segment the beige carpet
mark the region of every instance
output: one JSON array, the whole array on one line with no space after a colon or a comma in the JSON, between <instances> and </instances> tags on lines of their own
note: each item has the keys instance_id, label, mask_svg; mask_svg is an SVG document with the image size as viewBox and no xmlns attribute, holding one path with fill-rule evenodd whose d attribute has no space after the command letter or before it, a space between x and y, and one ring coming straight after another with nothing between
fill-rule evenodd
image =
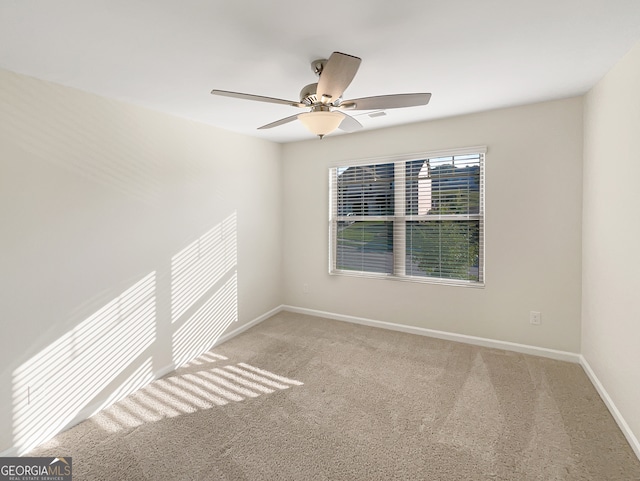
<instances>
[{"instance_id":1,"label":"beige carpet","mask_svg":"<svg viewBox=\"0 0 640 481\"><path fill-rule=\"evenodd\" d=\"M211 351L178 371L152 384L31 452L30 455L73 456L74 480L173 480L517 480L592 480L597 481L640 480L640 464L596 392L579 365L288 313L281 313Z\"/></svg>"}]
</instances>

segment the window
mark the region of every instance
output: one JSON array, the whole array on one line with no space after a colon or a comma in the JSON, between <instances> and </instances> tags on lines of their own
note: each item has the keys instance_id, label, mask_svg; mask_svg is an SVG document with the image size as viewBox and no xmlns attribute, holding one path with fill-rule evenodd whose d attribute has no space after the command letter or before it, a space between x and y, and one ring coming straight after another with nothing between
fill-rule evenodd
<instances>
[{"instance_id":1,"label":"window","mask_svg":"<svg viewBox=\"0 0 640 481\"><path fill-rule=\"evenodd\" d=\"M373 161L347 163L330 169L330 273L368 276L380 276L463 285L484 285L484 147Z\"/></svg>"}]
</instances>

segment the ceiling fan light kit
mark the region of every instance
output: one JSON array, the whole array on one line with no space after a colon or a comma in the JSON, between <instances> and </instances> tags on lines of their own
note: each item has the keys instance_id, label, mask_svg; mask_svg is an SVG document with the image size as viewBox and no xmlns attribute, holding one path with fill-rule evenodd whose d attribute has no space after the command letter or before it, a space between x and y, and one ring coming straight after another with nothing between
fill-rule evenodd
<instances>
[{"instance_id":1,"label":"ceiling fan light kit","mask_svg":"<svg viewBox=\"0 0 640 481\"><path fill-rule=\"evenodd\" d=\"M369 97L351 100L342 100L343 94L354 78L361 62L361 58L334 51L328 60L323 59L312 61L311 69L319 76L318 82L304 87L300 94L300 102L256 95L215 89L210 92L215 95L286 105L298 108L310 108L309 112L290 116L262 126L258 129L269 129L298 119L311 132L321 138L339 128L346 132L353 132L362 128L361 124L354 118L339 110L380 110L425 105L430 101L431 93L397 94Z\"/></svg>"},{"instance_id":2,"label":"ceiling fan light kit","mask_svg":"<svg viewBox=\"0 0 640 481\"><path fill-rule=\"evenodd\" d=\"M303 113L298 115L298 118L305 127L312 133L322 138L336 130L340 125L345 117L338 112L326 111L313 111L311 112Z\"/></svg>"}]
</instances>

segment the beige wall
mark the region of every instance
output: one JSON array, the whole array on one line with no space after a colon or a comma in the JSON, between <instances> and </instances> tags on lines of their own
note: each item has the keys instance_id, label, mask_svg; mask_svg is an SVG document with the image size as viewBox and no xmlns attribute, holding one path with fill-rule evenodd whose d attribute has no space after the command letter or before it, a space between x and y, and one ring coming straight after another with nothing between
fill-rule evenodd
<instances>
[{"instance_id":1,"label":"beige wall","mask_svg":"<svg viewBox=\"0 0 640 481\"><path fill-rule=\"evenodd\" d=\"M640 279L638 252L640 233L640 90L640 44L638 44L585 96L584 135L583 267L583 315L582 346L583 354L636 437L640 439L640 308L638 302Z\"/></svg>"},{"instance_id":2,"label":"beige wall","mask_svg":"<svg viewBox=\"0 0 640 481\"><path fill-rule=\"evenodd\" d=\"M574 98L387 129L283 145L284 301L289 305L390 322L574 352L580 351L581 270L582 114L582 99ZM480 289L328 275L328 166L336 161L473 146L486 144L486 288ZM534 326L529 323L530 310L542 311L542 325ZM309 293L303 293L303 283L309 284Z\"/></svg>"},{"instance_id":3,"label":"beige wall","mask_svg":"<svg viewBox=\"0 0 640 481\"><path fill-rule=\"evenodd\" d=\"M146 381L153 373L183 361L207 348L222 332L232 330L281 304L280 146L7 72L0 71L0 217L2 224L0 259L0 310L3 345L0 351L0 453L14 444L24 448L63 426L87 406L96 406Z\"/></svg>"}]
</instances>

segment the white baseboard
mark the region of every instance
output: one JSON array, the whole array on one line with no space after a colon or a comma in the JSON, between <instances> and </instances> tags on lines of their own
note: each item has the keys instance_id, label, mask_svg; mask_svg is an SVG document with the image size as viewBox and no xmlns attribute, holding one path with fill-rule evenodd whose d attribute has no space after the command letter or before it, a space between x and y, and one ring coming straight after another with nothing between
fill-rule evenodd
<instances>
[{"instance_id":1,"label":"white baseboard","mask_svg":"<svg viewBox=\"0 0 640 481\"><path fill-rule=\"evenodd\" d=\"M283 310L283 306L281 305L269 311L233 330L221 336L215 340L210 349L227 341ZM104 402L92 403L86 406L77 413L72 420L56 433L51 435L48 439L54 437L57 433L65 431L85 420L102 410L107 408L111 403L105 406ZM1 452L0 457L10 457L21 456L37 446L30 446L25 450L13 446ZM152 377L145 385L163 377L176 369L176 365L172 364L154 371ZM136 390L145 386L141 385Z\"/></svg>"},{"instance_id":2,"label":"white baseboard","mask_svg":"<svg viewBox=\"0 0 640 481\"><path fill-rule=\"evenodd\" d=\"M225 334L216 340L212 347L212 348L225 342L247 330L252 327L262 322L272 316L282 311L285 306L281 305L265 313L251 321L243 325L236 329Z\"/></svg>"},{"instance_id":3,"label":"white baseboard","mask_svg":"<svg viewBox=\"0 0 640 481\"><path fill-rule=\"evenodd\" d=\"M18 452L16 448L15 447L11 447L11 448L5 450L1 452L0 453L0 457L16 457L18 456Z\"/></svg>"},{"instance_id":4,"label":"white baseboard","mask_svg":"<svg viewBox=\"0 0 640 481\"><path fill-rule=\"evenodd\" d=\"M622 415L615 405L612 399L598 378L588 362L583 355L580 355L580 363L592 383L613 417L633 450L640 461L640 442L634 434Z\"/></svg>"},{"instance_id":5,"label":"white baseboard","mask_svg":"<svg viewBox=\"0 0 640 481\"><path fill-rule=\"evenodd\" d=\"M409 333L446 340L499 349L575 363L580 363L580 355L576 353L545 348L521 344L441 331L363 318L292 306L284 305L282 310L309 315L385 329Z\"/></svg>"}]
</instances>

